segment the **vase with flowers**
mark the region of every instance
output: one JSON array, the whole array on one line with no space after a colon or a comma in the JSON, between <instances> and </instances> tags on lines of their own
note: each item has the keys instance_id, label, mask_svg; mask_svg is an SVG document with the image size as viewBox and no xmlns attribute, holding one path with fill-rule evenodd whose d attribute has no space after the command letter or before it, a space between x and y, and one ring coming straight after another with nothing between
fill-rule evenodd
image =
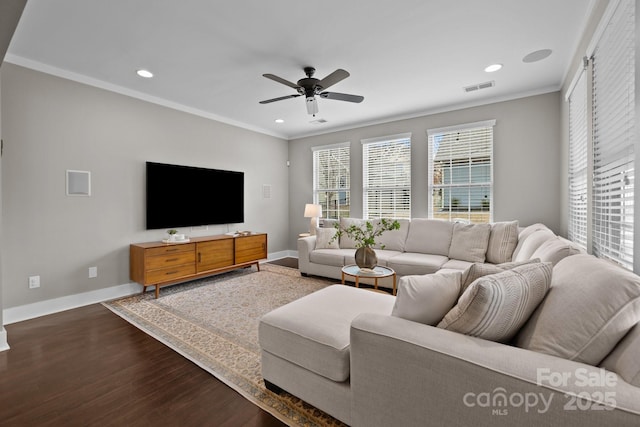
<instances>
[{"instance_id":1,"label":"vase with flowers","mask_svg":"<svg viewBox=\"0 0 640 427\"><path fill-rule=\"evenodd\" d=\"M344 234L356 242L355 262L362 269L373 269L377 264L377 256L373 247L377 245L376 239L382 235L385 231L396 230L400 229L400 223L396 220L392 220L383 218L375 222L367 221L360 225L352 224L345 228L338 224L334 225L337 231L331 242L339 238ZM380 249L384 249L384 245L380 245Z\"/></svg>"}]
</instances>

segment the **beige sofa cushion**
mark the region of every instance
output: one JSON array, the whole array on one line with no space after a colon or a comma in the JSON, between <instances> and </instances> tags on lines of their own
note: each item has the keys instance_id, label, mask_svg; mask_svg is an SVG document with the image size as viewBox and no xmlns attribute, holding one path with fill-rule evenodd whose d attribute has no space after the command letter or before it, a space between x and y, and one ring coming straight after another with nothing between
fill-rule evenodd
<instances>
[{"instance_id":1,"label":"beige sofa cushion","mask_svg":"<svg viewBox=\"0 0 640 427\"><path fill-rule=\"evenodd\" d=\"M542 229L533 231L530 235L526 236L523 240L520 240L512 258L512 260L518 262L527 260L533 258L534 253L541 245L547 241L555 238L556 236L551 230L544 228Z\"/></svg>"},{"instance_id":2,"label":"beige sofa cushion","mask_svg":"<svg viewBox=\"0 0 640 427\"><path fill-rule=\"evenodd\" d=\"M436 325L453 306L456 302L459 295L461 272L444 274L433 274L401 277L398 282L397 295L392 314L394 316L429 325Z\"/></svg>"},{"instance_id":3,"label":"beige sofa cushion","mask_svg":"<svg viewBox=\"0 0 640 427\"><path fill-rule=\"evenodd\" d=\"M405 244L410 225L410 220L406 219L399 219L400 229L396 230L391 230L383 232L383 234L376 239L377 244L374 249L380 249L383 245L385 250L392 250L401 252L404 251ZM374 220L373 225L376 226L379 224L380 220Z\"/></svg>"},{"instance_id":4,"label":"beige sofa cushion","mask_svg":"<svg viewBox=\"0 0 640 427\"><path fill-rule=\"evenodd\" d=\"M452 238L448 256L449 258L472 262L484 262L487 250L491 228L490 224L472 224L454 223Z\"/></svg>"},{"instance_id":5,"label":"beige sofa cushion","mask_svg":"<svg viewBox=\"0 0 640 427\"><path fill-rule=\"evenodd\" d=\"M335 238L337 231L335 228L316 228L316 249L339 249L339 239Z\"/></svg>"},{"instance_id":6,"label":"beige sofa cushion","mask_svg":"<svg viewBox=\"0 0 640 427\"><path fill-rule=\"evenodd\" d=\"M547 226L541 223L536 223L520 229L518 237L518 243L515 249L511 259L515 259L521 249L522 245L531 234L536 231L543 230L547 230L551 231Z\"/></svg>"},{"instance_id":7,"label":"beige sofa cushion","mask_svg":"<svg viewBox=\"0 0 640 427\"><path fill-rule=\"evenodd\" d=\"M552 284L548 294L517 337L516 345L523 348L597 366L625 335L640 319L640 277L605 260L584 253L564 258L554 268Z\"/></svg>"},{"instance_id":8,"label":"beige sofa cushion","mask_svg":"<svg viewBox=\"0 0 640 427\"><path fill-rule=\"evenodd\" d=\"M635 326L606 358L599 367L601 367L616 373L627 382L637 387L640 387L640 323Z\"/></svg>"},{"instance_id":9,"label":"beige sofa cushion","mask_svg":"<svg viewBox=\"0 0 640 427\"><path fill-rule=\"evenodd\" d=\"M358 227L363 227L366 221L362 219L354 218L340 218L339 224L341 229L344 230L348 228L352 225L356 225ZM355 249L357 242L353 239L347 236L346 233L343 233L340 238L339 247L342 249Z\"/></svg>"},{"instance_id":10,"label":"beige sofa cushion","mask_svg":"<svg viewBox=\"0 0 640 427\"><path fill-rule=\"evenodd\" d=\"M317 374L338 382L347 381L350 373L350 325L353 319L363 312L383 314L388 316L392 311L395 300L393 296L342 285L332 285L273 310L262 317L259 323L259 343L263 350Z\"/></svg>"},{"instance_id":11,"label":"beige sofa cushion","mask_svg":"<svg viewBox=\"0 0 640 427\"><path fill-rule=\"evenodd\" d=\"M544 262L551 262L555 265L564 258L571 255L575 255L583 252L577 245L566 239L557 236L548 240L544 241L540 247L534 251L531 257L539 259Z\"/></svg>"},{"instance_id":12,"label":"beige sofa cushion","mask_svg":"<svg viewBox=\"0 0 640 427\"><path fill-rule=\"evenodd\" d=\"M418 218L411 220L408 234L405 245L405 251L416 253L448 256L452 237L454 224L448 221L431 219Z\"/></svg>"},{"instance_id":13,"label":"beige sofa cushion","mask_svg":"<svg viewBox=\"0 0 640 427\"><path fill-rule=\"evenodd\" d=\"M483 277L477 280L462 294L456 306L451 309L437 326L441 328L489 340L501 342L509 341L518 331L545 296L551 283L552 269L551 263L531 263L500 273Z\"/></svg>"},{"instance_id":14,"label":"beige sofa cushion","mask_svg":"<svg viewBox=\"0 0 640 427\"><path fill-rule=\"evenodd\" d=\"M520 262L509 262L500 264L474 263L463 272L461 279L461 288L460 286L461 295L475 280L488 275L497 274L529 263L540 262L538 258Z\"/></svg>"},{"instance_id":15,"label":"beige sofa cushion","mask_svg":"<svg viewBox=\"0 0 640 427\"><path fill-rule=\"evenodd\" d=\"M436 273L448 260L447 256L426 254L420 253L405 252L387 259L387 266L395 270L399 276L410 275L416 275Z\"/></svg>"},{"instance_id":16,"label":"beige sofa cushion","mask_svg":"<svg viewBox=\"0 0 640 427\"><path fill-rule=\"evenodd\" d=\"M518 221L512 221L508 222L498 222L491 224L491 230L486 255L486 262L497 264L512 261L512 256L518 242L518 236L519 232L518 227Z\"/></svg>"}]
</instances>

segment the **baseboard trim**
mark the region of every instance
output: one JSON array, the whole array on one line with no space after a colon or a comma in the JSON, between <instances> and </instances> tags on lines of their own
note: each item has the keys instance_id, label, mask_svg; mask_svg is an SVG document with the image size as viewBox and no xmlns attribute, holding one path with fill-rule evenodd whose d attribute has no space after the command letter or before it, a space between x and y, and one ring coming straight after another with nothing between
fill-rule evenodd
<instances>
[{"instance_id":1,"label":"baseboard trim","mask_svg":"<svg viewBox=\"0 0 640 427\"><path fill-rule=\"evenodd\" d=\"M124 297L141 292L141 286L135 283L129 283L111 287L63 297L48 300L20 306L7 308L3 310L3 320L5 325L31 319L38 317L63 311L105 301L112 299ZM2 336L0 334L0 345Z\"/></svg>"},{"instance_id":2,"label":"baseboard trim","mask_svg":"<svg viewBox=\"0 0 640 427\"><path fill-rule=\"evenodd\" d=\"M109 300L128 296L141 292L141 286L135 283L128 283L107 288L48 300L4 309L2 318L5 325L27 320L63 311ZM297 258L297 251L287 250L268 254L267 262L269 261L292 256ZM3 338L6 346L5 350L10 347L6 343L6 331L0 326L0 351L3 351ZM154 289L150 287L148 291Z\"/></svg>"},{"instance_id":3,"label":"baseboard trim","mask_svg":"<svg viewBox=\"0 0 640 427\"><path fill-rule=\"evenodd\" d=\"M0 325L0 352L5 351L10 349L7 339L7 334L5 329Z\"/></svg>"}]
</instances>

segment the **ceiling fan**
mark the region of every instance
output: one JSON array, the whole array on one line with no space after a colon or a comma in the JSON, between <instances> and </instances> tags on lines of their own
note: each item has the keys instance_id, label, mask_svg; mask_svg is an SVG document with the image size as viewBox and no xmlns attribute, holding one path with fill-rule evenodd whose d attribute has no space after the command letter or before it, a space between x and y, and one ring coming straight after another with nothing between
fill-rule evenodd
<instances>
[{"instance_id":1,"label":"ceiling fan","mask_svg":"<svg viewBox=\"0 0 640 427\"><path fill-rule=\"evenodd\" d=\"M338 69L321 80L314 78L315 68L311 67L305 67L304 71L307 77L300 79L296 84L272 74L263 74L263 76L270 79L295 89L299 93L266 100L260 102L260 104L267 104L273 102L305 95L306 101L307 113L314 116L318 111L317 101L315 96L318 95L323 98L358 103L362 102L364 98L363 96L332 92L328 92L325 90L351 75L346 71L342 69Z\"/></svg>"}]
</instances>

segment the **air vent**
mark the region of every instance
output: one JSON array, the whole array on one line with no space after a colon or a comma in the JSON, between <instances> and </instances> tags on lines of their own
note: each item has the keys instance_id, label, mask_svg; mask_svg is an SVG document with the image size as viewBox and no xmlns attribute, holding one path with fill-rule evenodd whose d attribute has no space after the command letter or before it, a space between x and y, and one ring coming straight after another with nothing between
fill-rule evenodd
<instances>
[{"instance_id":1,"label":"air vent","mask_svg":"<svg viewBox=\"0 0 640 427\"><path fill-rule=\"evenodd\" d=\"M322 118L321 118L319 119L318 119L310 121L311 124L317 124L315 125L323 124L327 122L328 121Z\"/></svg>"},{"instance_id":2,"label":"air vent","mask_svg":"<svg viewBox=\"0 0 640 427\"><path fill-rule=\"evenodd\" d=\"M463 87L464 92L468 93L483 89L489 88L495 86L495 81L491 81L483 83L482 83L465 87Z\"/></svg>"}]
</instances>

